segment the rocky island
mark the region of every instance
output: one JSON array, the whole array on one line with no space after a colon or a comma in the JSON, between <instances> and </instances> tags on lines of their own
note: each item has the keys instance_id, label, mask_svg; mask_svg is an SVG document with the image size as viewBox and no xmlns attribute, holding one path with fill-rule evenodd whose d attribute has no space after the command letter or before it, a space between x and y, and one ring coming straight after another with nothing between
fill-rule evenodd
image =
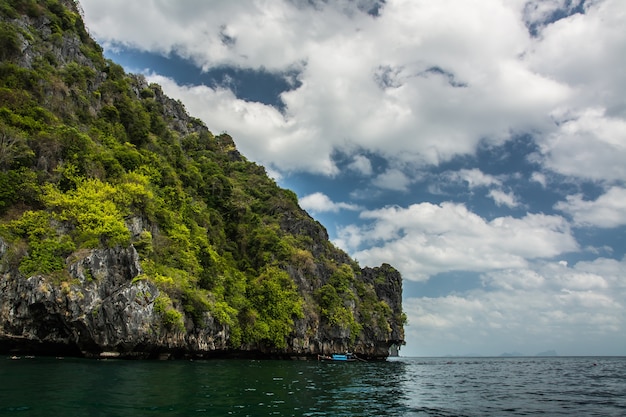
<instances>
[{"instance_id":1,"label":"rocky island","mask_svg":"<svg viewBox=\"0 0 626 417\"><path fill-rule=\"evenodd\" d=\"M103 57L102 50L85 29L78 4L71 0L16 0L0 5L0 353L144 358L253 356L257 357L304 358L350 350L364 358L383 359L404 343L401 276L393 267L361 268L356 261L331 244L325 228L299 207L296 193L278 187L262 168L239 153L232 138L226 134L214 135L201 121L188 115L182 103L168 98L157 84L148 84L142 76L128 74L118 65Z\"/></svg>"}]
</instances>

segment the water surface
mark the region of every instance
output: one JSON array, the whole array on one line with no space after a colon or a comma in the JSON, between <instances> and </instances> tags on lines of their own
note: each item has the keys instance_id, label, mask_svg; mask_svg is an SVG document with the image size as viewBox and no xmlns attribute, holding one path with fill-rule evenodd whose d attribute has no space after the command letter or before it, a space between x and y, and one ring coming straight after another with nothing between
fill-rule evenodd
<instances>
[{"instance_id":1,"label":"water surface","mask_svg":"<svg viewBox=\"0 0 626 417\"><path fill-rule=\"evenodd\" d=\"M379 363L329 363L313 361L264 361L242 360L181 361L143 361L37 358L14 360L0 357L0 416L281 416L540 416L626 416L626 358L401 358Z\"/></svg>"}]
</instances>

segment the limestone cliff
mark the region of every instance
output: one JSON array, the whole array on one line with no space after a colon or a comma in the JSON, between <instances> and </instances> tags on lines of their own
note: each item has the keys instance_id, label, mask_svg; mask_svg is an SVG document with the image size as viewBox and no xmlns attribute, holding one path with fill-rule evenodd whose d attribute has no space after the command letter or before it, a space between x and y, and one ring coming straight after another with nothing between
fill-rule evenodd
<instances>
[{"instance_id":1,"label":"limestone cliff","mask_svg":"<svg viewBox=\"0 0 626 417\"><path fill-rule=\"evenodd\" d=\"M325 229L298 206L295 193L279 188L260 167L240 155L230 135L214 136L201 121L186 114L183 104L165 96L158 85L149 85L142 76L127 75L118 65L103 58L100 47L87 34L75 2L67 0L30 1L22 0L0 7L0 269L0 351L61 355L144 357L192 356L197 357L256 355L266 357L313 357L317 354L351 350L365 358L380 359L388 356L390 347L403 345L402 278L393 267L363 268L330 243Z\"/></svg>"},{"instance_id":2,"label":"limestone cliff","mask_svg":"<svg viewBox=\"0 0 626 417\"><path fill-rule=\"evenodd\" d=\"M356 342L350 340L350 334L344 327L320 326L319 317L309 316L300 319L286 348L280 349L257 345L245 346L235 349L228 345L228 328L207 313L201 326L194 325L189 319L184 329L171 330L164 327L160 316L155 311L155 302L160 293L159 288L148 280L136 279L141 273L139 256L132 246L127 248L99 249L72 255L67 261L67 270L74 280L57 283L53 279L39 275L27 277L15 277L3 270L0 282L0 352L64 355L78 355L90 357L113 356L146 358L190 356L195 357L245 356L252 355L264 357L312 357L316 354L352 350L364 357L372 359L382 359L388 356L390 346L403 344L403 328L400 320L389 323L392 327L391 333L380 334L374 327L368 327ZM369 285L381 276L387 278L384 283L376 285L376 293L394 311L400 311L401 276L392 268L385 264L380 268L364 268L362 280ZM9 247L0 239L0 255L5 256Z\"/></svg>"}]
</instances>

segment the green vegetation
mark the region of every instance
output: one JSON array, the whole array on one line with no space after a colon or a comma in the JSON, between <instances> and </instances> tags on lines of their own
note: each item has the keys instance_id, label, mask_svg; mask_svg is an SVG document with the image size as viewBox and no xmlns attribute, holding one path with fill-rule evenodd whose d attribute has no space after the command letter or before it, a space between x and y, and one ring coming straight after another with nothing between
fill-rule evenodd
<instances>
[{"instance_id":1,"label":"green vegetation","mask_svg":"<svg viewBox=\"0 0 626 417\"><path fill-rule=\"evenodd\" d=\"M356 320L353 311L358 299L352 289L355 282L355 274L349 265L344 264L335 271L328 283L322 286L316 293L321 310L322 317L326 319L330 325L340 327L349 330L351 338L353 341L362 329L362 325Z\"/></svg>"},{"instance_id":2,"label":"green vegetation","mask_svg":"<svg viewBox=\"0 0 626 417\"><path fill-rule=\"evenodd\" d=\"M165 98L158 85L148 85L142 77L127 75L120 66L103 58L99 47L88 35L71 0L16 0L0 4L0 236L12 246L10 260L24 276L57 274L65 269L67 256L78 250L134 245L139 253L144 274L137 278L152 281L161 291L153 306L166 331L182 331L189 325L202 326L209 316L228 328L233 349L248 343L285 349L296 320L304 318L304 311L316 311L325 325L348 329L353 339L367 326L376 326L389 331L390 307L377 300L373 287L361 283L354 272L358 267L329 259L346 259L330 243L313 241L320 238L320 226L299 209L295 193L279 188L262 167L246 160L237 152L232 138L225 134L215 136L198 120L187 116L181 103ZM313 297L304 294L311 289L299 289L288 271L292 267L314 282L314 272L318 267L327 272L328 282L320 282ZM45 16L46 30L23 23ZM61 53L64 45L77 45L81 45L69 55ZM129 223L141 224L142 230L132 234ZM306 225L288 233L285 224ZM29 58L22 55L23 46L28 44Z\"/></svg>"}]
</instances>

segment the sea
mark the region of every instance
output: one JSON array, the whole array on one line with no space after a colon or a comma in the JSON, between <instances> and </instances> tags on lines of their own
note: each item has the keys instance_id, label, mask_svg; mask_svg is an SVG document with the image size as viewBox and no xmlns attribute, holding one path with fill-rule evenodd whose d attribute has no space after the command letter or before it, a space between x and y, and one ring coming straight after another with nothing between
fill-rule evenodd
<instances>
[{"instance_id":1,"label":"sea","mask_svg":"<svg viewBox=\"0 0 626 417\"><path fill-rule=\"evenodd\" d=\"M243 360L183 360L161 361L30 357L12 358L3 356L0 360L0 416L60 416L75 417L154 416L489 416L626 416L626 357L414 358L393 358L385 362L359 362L345 363L309 361Z\"/></svg>"}]
</instances>

